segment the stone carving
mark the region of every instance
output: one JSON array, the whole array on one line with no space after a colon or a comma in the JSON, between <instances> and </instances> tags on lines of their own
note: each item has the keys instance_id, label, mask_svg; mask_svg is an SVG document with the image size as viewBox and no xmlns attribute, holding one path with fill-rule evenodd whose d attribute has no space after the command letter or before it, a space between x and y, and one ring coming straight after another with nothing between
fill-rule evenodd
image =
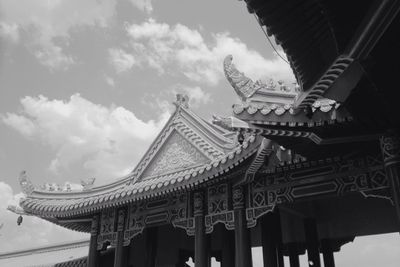
<instances>
[{"instance_id":1,"label":"stone carving","mask_svg":"<svg viewBox=\"0 0 400 267\"><path fill-rule=\"evenodd\" d=\"M22 171L19 177L19 182L23 192L24 193L27 195L31 195L35 189L34 185L32 183L28 178L26 174L26 171Z\"/></svg>"},{"instance_id":2,"label":"stone carving","mask_svg":"<svg viewBox=\"0 0 400 267\"><path fill-rule=\"evenodd\" d=\"M169 137L168 139L157 155L153 158L150 164L147 168L143 174L143 177L154 176L168 173L174 171L178 171L190 167L204 163L208 160L202 153L187 140L178 133L175 130Z\"/></svg>"}]
</instances>

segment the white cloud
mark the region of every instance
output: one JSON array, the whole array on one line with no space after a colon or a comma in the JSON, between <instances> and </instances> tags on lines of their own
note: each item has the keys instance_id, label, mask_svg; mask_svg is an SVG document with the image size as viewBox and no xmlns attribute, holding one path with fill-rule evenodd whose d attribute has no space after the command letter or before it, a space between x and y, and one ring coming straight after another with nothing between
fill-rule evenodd
<instances>
[{"instance_id":1,"label":"white cloud","mask_svg":"<svg viewBox=\"0 0 400 267\"><path fill-rule=\"evenodd\" d=\"M19 40L19 34L18 25L16 24L11 24L5 23L0 21L0 37L2 37L6 39L8 39L12 42L17 43Z\"/></svg>"},{"instance_id":2,"label":"white cloud","mask_svg":"<svg viewBox=\"0 0 400 267\"><path fill-rule=\"evenodd\" d=\"M0 231L0 240L7 240L7 242L0 242L0 251L3 252L14 250L16 248L23 249L46 245L50 243L58 243L64 241L70 241L79 239L88 238L88 236L81 233L71 231L36 217L24 216L22 224L19 227L16 222L18 215L12 213L6 209L8 205L15 205L19 203L19 199L24 196L22 193L14 194L11 186L4 182L0 181L0 224L4 224Z\"/></svg>"},{"instance_id":3,"label":"white cloud","mask_svg":"<svg viewBox=\"0 0 400 267\"><path fill-rule=\"evenodd\" d=\"M117 73L125 72L126 71L132 68L133 65L138 63L135 60L134 56L125 52L124 50L120 49L109 49L109 58L111 63L115 69Z\"/></svg>"},{"instance_id":4,"label":"white cloud","mask_svg":"<svg viewBox=\"0 0 400 267\"><path fill-rule=\"evenodd\" d=\"M256 51L249 48L240 39L231 37L229 33L222 33L212 34L210 41L207 41L198 30L189 28L183 25L179 24L172 26L165 23L159 23L152 19L140 24L132 24L127 26L127 33L130 38L130 50L126 52L136 60L136 64L130 66L147 66L156 70L161 74L166 73L183 73L189 80L214 85L218 84L223 77L223 69L222 64L224 57L231 53L234 56L236 65L249 76L254 79L263 79L272 78L276 80L283 80L289 83L295 80L290 66L276 55L271 59L266 59Z\"/></svg>"},{"instance_id":5,"label":"white cloud","mask_svg":"<svg viewBox=\"0 0 400 267\"><path fill-rule=\"evenodd\" d=\"M143 121L138 118L130 111L120 106L107 107L93 103L75 93L68 101L50 100L44 96L34 97L25 97L21 100L22 112L18 114L8 113L2 116L2 121L26 137L39 139L46 145L50 146L55 152L55 157L49 164L49 170L55 174L64 175L72 165L80 167L90 175L96 177L96 184L107 183L107 179L119 177L128 173L134 166L170 116L167 111L157 120Z\"/></svg>"},{"instance_id":6,"label":"white cloud","mask_svg":"<svg viewBox=\"0 0 400 267\"><path fill-rule=\"evenodd\" d=\"M107 27L115 12L115 7L118 0L54 0L50 1L46 0L0 0L0 7L2 15L0 19L0 36L6 36L17 42L20 29L30 33L31 37L28 41L28 45L33 51L33 53L42 64L48 67L52 70L65 69L74 63L71 56L65 50L61 44L55 42L55 37L62 37L68 39L70 30L80 26L92 26ZM150 0L129 0L133 5L142 11L151 12L152 8Z\"/></svg>"},{"instance_id":7,"label":"white cloud","mask_svg":"<svg viewBox=\"0 0 400 267\"><path fill-rule=\"evenodd\" d=\"M115 85L115 80L111 77L107 75L104 76L105 81L110 87L114 87Z\"/></svg>"}]
</instances>

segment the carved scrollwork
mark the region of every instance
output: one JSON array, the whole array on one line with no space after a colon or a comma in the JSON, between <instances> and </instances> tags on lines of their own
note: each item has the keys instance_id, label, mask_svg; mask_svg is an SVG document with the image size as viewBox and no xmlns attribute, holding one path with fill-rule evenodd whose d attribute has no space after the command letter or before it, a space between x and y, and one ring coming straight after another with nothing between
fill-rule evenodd
<instances>
[{"instance_id":1,"label":"carved scrollwork","mask_svg":"<svg viewBox=\"0 0 400 267\"><path fill-rule=\"evenodd\" d=\"M385 166L388 166L394 164L399 164L400 162L400 139L398 135L394 131L390 131L383 136L382 136L380 140L383 157Z\"/></svg>"}]
</instances>

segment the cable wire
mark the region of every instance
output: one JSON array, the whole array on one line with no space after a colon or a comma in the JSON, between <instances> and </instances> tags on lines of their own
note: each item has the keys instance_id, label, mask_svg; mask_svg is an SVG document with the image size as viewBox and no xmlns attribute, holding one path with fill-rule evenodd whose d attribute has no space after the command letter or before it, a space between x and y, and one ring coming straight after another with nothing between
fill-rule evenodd
<instances>
[{"instance_id":1,"label":"cable wire","mask_svg":"<svg viewBox=\"0 0 400 267\"><path fill-rule=\"evenodd\" d=\"M273 44L269 37L267 33L264 29L259 19L255 13L253 13L254 16L256 20L262 31L266 37L271 46L278 56L285 62L289 65L291 64L278 52L278 51Z\"/></svg>"}]
</instances>

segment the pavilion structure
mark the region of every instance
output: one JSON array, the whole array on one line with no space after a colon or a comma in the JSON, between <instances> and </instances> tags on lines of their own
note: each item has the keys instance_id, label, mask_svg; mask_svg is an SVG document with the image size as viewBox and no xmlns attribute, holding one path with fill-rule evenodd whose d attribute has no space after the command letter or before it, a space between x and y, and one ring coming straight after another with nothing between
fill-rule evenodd
<instances>
[{"instance_id":1,"label":"pavilion structure","mask_svg":"<svg viewBox=\"0 0 400 267\"><path fill-rule=\"evenodd\" d=\"M334 253L339 251L341 246L358 236L399 231L400 215L400 187L399 174L400 162L399 121L396 93L397 63L400 57L398 38L400 1L392 0L353 2L318 0L310 1L246 0L248 10L254 14L260 25L282 45L299 84L293 90L282 83L253 81L237 69L231 55L226 58L223 65L226 78L241 99L242 103L233 105L233 116L228 118L215 117L212 124L200 118L189 109L187 96L179 95L175 104L177 109L131 174L107 185L89 188L81 192L45 191L34 186L24 172L19 179L26 196L19 204L26 214L37 216L67 228L91 234L89 254L87 260L88 266L183 267L189 257L193 257L196 267L210 267L210 257L215 257L223 267L252 267L251 247L262 246L264 267L284 267L283 256L289 256L291 267L299 267L299 255L307 253L309 266L321 267L321 253L325 267L335 267Z\"/></svg>"}]
</instances>

